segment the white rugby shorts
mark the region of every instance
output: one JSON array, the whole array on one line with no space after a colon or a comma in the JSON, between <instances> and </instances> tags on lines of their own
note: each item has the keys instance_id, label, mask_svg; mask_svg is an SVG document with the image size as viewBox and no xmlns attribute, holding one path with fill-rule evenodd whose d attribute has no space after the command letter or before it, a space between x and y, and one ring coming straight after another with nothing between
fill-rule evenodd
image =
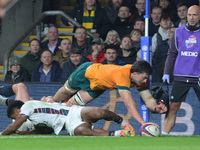
<instances>
[{"instance_id":1,"label":"white rugby shorts","mask_svg":"<svg viewBox=\"0 0 200 150\"><path fill-rule=\"evenodd\" d=\"M81 110L85 107L81 106L74 105L70 108L67 119L65 123L66 130L68 131L71 136L74 136L74 130L80 125L84 123L85 123L87 122L83 122L81 116Z\"/></svg>"}]
</instances>

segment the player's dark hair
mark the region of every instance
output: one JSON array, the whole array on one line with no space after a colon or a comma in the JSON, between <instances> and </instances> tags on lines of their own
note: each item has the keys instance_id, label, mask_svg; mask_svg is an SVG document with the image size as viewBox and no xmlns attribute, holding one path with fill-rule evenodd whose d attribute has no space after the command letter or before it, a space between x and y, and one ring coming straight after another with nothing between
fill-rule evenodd
<instances>
[{"instance_id":1,"label":"player's dark hair","mask_svg":"<svg viewBox=\"0 0 200 150\"><path fill-rule=\"evenodd\" d=\"M11 116L14 112L14 109L20 109L24 103L24 102L17 100L16 100L12 102L8 105L7 110L7 114L8 118L10 118L10 114Z\"/></svg>"},{"instance_id":2,"label":"player's dark hair","mask_svg":"<svg viewBox=\"0 0 200 150\"><path fill-rule=\"evenodd\" d=\"M148 62L144 60L139 60L135 62L134 62L132 66L130 71L131 73L136 72L140 74L145 73L148 75L151 75L152 73L152 68Z\"/></svg>"}]
</instances>

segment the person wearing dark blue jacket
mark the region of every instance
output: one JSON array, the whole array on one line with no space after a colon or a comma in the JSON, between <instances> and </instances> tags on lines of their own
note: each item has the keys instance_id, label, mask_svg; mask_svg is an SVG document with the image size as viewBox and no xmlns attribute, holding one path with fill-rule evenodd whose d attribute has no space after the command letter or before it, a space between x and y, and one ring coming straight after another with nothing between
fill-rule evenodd
<instances>
[{"instance_id":1,"label":"person wearing dark blue jacket","mask_svg":"<svg viewBox=\"0 0 200 150\"><path fill-rule=\"evenodd\" d=\"M37 68L33 71L31 81L34 82L58 82L58 80L62 71L61 67L60 69L60 64L56 61L53 60L53 53L49 50L44 50L41 55L41 63L38 68Z\"/></svg>"},{"instance_id":2,"label":"person wearing dark blue jacket","mask_svg":"<svg viewBox=\"0 0 200 150\"><path fill-rule=\"evenodd\" d=\"M76 48L72 48L69 52L69 54L70 60L63 64L63 67L61 76L59 80L59 81L63 81L63 82L67 80L70 75L75 71L77 67L86 62L90 62L90 61L87 57L83 56L82 57L82 53L80 49Z\"/></svg>"}]
</instances>

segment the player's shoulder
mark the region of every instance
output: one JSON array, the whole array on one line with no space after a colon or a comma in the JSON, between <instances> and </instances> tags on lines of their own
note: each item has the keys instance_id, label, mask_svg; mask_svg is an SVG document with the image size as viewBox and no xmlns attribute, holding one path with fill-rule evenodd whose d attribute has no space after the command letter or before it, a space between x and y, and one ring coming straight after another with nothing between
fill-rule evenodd
<instances>
[{"instance_id":1,"label":"player's shoulder","mask_svg":"<svg viewBox=\"0 0 200 150\"><path fill-rule=\"evenodd\" d=\"M176 28L175 32L182 32L183 30L187 30L185 25L182 26L177 28Z\"/></svg>"},{"instance_id":2,"label":"player's shoulder","mask_svg":"<svg viewBox=\"0 0 200 150\"><path fill-rule=\"evenodd\" d=\"M38 100L31 100L24 103L27 104L28 104L42 102Z\"/></svg>"},{"instance_id":3,"label":"player's shoulder","mask_svg":"<svg viewBox=\"0 0 200 150\"><path fill-rule=\"evenodd\" d=\"M33 105L38 105L36 104L42 102L38 100L31 100L29 101L28 101L24 103L24 107L32 106Z\"/></svg>"},{"instance_id":4,"label":"player's shoulder","mask_svg":"<svg viewBox=\"0 0 200 150\"><path fill-rule=\"evenodd\" d=\"M132 65L130 64L126 64L128 65L120 66L119 65L119 70L122 70L122 72L126 70L127 71L129 72L131 69Z\"/></svg>"}]
</instances>

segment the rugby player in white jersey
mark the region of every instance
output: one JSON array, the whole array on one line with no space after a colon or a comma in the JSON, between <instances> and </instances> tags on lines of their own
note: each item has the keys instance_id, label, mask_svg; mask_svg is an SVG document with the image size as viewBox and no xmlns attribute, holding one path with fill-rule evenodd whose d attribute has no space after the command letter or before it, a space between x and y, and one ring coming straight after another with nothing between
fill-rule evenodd
<instances>
[{"instance_id":1,"label":"rugby player in white jersey","mask_svg":"<svg viewBox=\"0 0 200 150\"><path fill-rule=\"evenodd\" d=\"M11 87L16 95L15 99L19 99L21 101L7 99L1 96L0 100L2 104L8 104L7 114L9 118L15 119L15 121L4 130L0 135L6 135L14 133L23 134L39 134L48 133L50 130L45 131L38 127L46 127L53 128L55 134L59 134L61 131L66 129L70 135L76 135L99 136L130 136L130 130L126 130L110 131L111 132L101 129L92 129L92 125L98 120L103 119L110 121L114 121L119 124L123 127L128 123L122 118L114 113L108 110L104 110L100 108L96 107L89 107L75 106L77 105L71 107L65 106L67 104L59 103L50 103L33 100L30 101L30 98L26 87L22 82ZM27 127L32 127L32 131L24 132L28 130ZM16 131L21 127L23 132ZM28 124L22 125L29 120ZM33 129L33 125L38 128ZM47 130L46 128L42 128L43 129Z\"/></svg>"},{"instance_id":2,"label":"rugby player in white jersey","mask_svg":"<svg viewBox=\"0 0 200 150\"><path fill-rule=\"evenodd\" d=\"M15 122L8 126L5 130L0 133L2 135L8 135L14 133L27 119L31 121L34 125L46 126L54 129L54 133L58 135L62 130L67 130L71 136L81 136L79 135L88 136L130 136L130 130L124 130L110 131L110 132L103 129L92 129L92 125L96 122L101 119L108 121L114 121L124 127L124 122L122 118L111 111L102 109L98 107L89 107L79 106L75 105L70 107L63 103L51 103L34 100L29 101L25 103L15 100L8 105L7 114L9 118L15 119ZM37 131L32 131L31 134L40 133Z\"/></svg>"}]
</instances>

